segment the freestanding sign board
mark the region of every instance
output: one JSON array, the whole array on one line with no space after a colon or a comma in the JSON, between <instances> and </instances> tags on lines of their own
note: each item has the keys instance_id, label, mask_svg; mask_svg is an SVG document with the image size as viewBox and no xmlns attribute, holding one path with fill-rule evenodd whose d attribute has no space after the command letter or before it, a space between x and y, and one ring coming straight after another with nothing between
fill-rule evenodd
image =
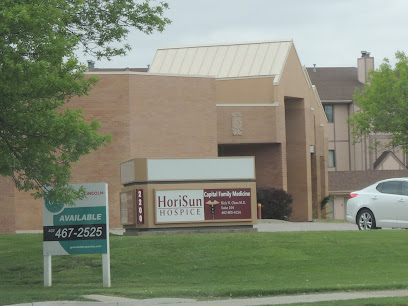
<instances>
[{"instance_id":1,"label":"freestanding sign board","mask_svg":"<svg viewBox=\"0 0 408 306\"><path fill-rule=\"evenodd\" d=\"M121 181L124 186L120 194L120 206L121 222L125 229L125 235L144 235L156 232L207 231L256 231L253 225L256 224L257 216L255 172L255 157L222 157L220 158L180 158L156 159L138 158L127 161L121 164Z\"/></svg>"},{"instance_id":2,"label":"freestanding sign board","mask_svg":"<svg viewBox=\"0 0 408 306\"><path fill-rule=\"evenodd\" d=\"M75 189L79 189L82 185L86 190L86 199L76 201L75 206L70 206L62 204L58 205L52 204L48 200L44 199L43 216L43 244L44 266L44 282L45 286L51 286L51 255L97 254L102 254L103 264L103 281L105 287L110 287L109 230L108 199L108 187L106 183L92 183L90 184L78 184L72 185Z\"/></svg>"},{"instance_id":3,"label":"freestanding sign board","mask_svg":"<svg viewBox=\"0 0 408 306\"><path fill-rule=\"evenodd\" d=\"M251 219L251 188L237 188L233 189L212 189L190 190L155 190L156 223L172 223L219 220L241 219L239 220Z\"/></svg>"}]
</instances>

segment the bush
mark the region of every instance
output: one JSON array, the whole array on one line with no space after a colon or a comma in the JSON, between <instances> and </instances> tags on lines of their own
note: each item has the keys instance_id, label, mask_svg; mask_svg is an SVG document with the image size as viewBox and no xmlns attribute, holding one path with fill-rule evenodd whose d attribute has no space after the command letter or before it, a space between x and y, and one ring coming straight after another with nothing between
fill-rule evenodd
<instances>
[{"instance_id":1,"label":"bush","mask_svg":"<svg viewBox=\"0 0 408 306\"><path fill-rule=\"evenodd\" d=\"M292 211L292 205L293 199L291 195L284 190L271 187L258 187L257 190L257 203L261 203L262 219L273 219L288 220Z\"/></svg>"}]
</instances>

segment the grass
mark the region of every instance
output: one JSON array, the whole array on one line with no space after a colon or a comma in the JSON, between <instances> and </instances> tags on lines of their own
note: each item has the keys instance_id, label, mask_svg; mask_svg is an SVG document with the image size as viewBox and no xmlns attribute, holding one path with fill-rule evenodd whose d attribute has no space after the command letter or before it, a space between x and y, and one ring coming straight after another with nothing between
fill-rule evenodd
<instances>
[{"instance_id":1,"label":"grass","mask_svg":"<svg viewBox=\"0 0 408 306\"><path fill-rule=\"evenodd\" d=\"M0 235L0 305L51 300L84 300L83 294L98 294L124 296L132 298L175 297L190 297L204 299L231 297L250 297L272 295L353 290L401 289L408 288L408 278L406 274L408 267L408 231L404 230L377 231L249 233L147 236L137 237L111 236L111 262L112 288L102 288L101 255L53 256L53 286L47 289L43 285L42 234L30 234Z\"/></svg>"}]
</instances>

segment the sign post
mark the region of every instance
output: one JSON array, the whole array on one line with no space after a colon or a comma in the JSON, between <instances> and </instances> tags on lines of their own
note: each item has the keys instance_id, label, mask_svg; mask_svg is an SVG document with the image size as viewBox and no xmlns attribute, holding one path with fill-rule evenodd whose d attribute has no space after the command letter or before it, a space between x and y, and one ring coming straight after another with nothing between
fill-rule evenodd
<instances>
[{"instance_id":1,"label":"sign post","mask_svg":"<svg viewBox=\"0 0 408 306\"><path fill-rule=\"evenodd\" d=\"M76 190L83 186L86 190L86 199L76 201L76 206L70 206L62 204L58 205L52 204L48 200L44 199L43 216L43 245L44 267L44 286L52 286L52 268L51 255L99 254L102 254L103 282L104 287L111 287L110 274L110 258L109 235L108 194L108 187L106 183L92 183L90 184L78 184L72 185Z\"/></svg>"}]
</instances>

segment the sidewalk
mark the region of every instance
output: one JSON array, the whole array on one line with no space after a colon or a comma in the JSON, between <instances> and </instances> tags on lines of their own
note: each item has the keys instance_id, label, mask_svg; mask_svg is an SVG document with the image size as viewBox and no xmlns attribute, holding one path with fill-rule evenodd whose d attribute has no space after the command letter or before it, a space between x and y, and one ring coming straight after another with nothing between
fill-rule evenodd
<instances>
[{"instance_id":1,"label":"sidewalk","mask_svg":"<svg viewBox=\"0 0 408 306\"><path fill-rule=\"evenodd\" d=\"M353 292L323 293L325 294L312 294L285 296L280 296L255 298L219 300L205 301L198 301L191 299L165 298L161 298L140 300L98 295L89 295L84 297L95 300L95 302L82 302L60 301L41 302L35 303L17 304L12 306L55 306L59 305L70 306L94 306L98 305L109 306L205 306L209 305L216 306L252 306L286 304L299 303L305 303L320 302L338 300L345 300L371 298L390 297L408 297L408 290L392 290L390 291L375 291Z\"/></svg>"}]
</instances>

